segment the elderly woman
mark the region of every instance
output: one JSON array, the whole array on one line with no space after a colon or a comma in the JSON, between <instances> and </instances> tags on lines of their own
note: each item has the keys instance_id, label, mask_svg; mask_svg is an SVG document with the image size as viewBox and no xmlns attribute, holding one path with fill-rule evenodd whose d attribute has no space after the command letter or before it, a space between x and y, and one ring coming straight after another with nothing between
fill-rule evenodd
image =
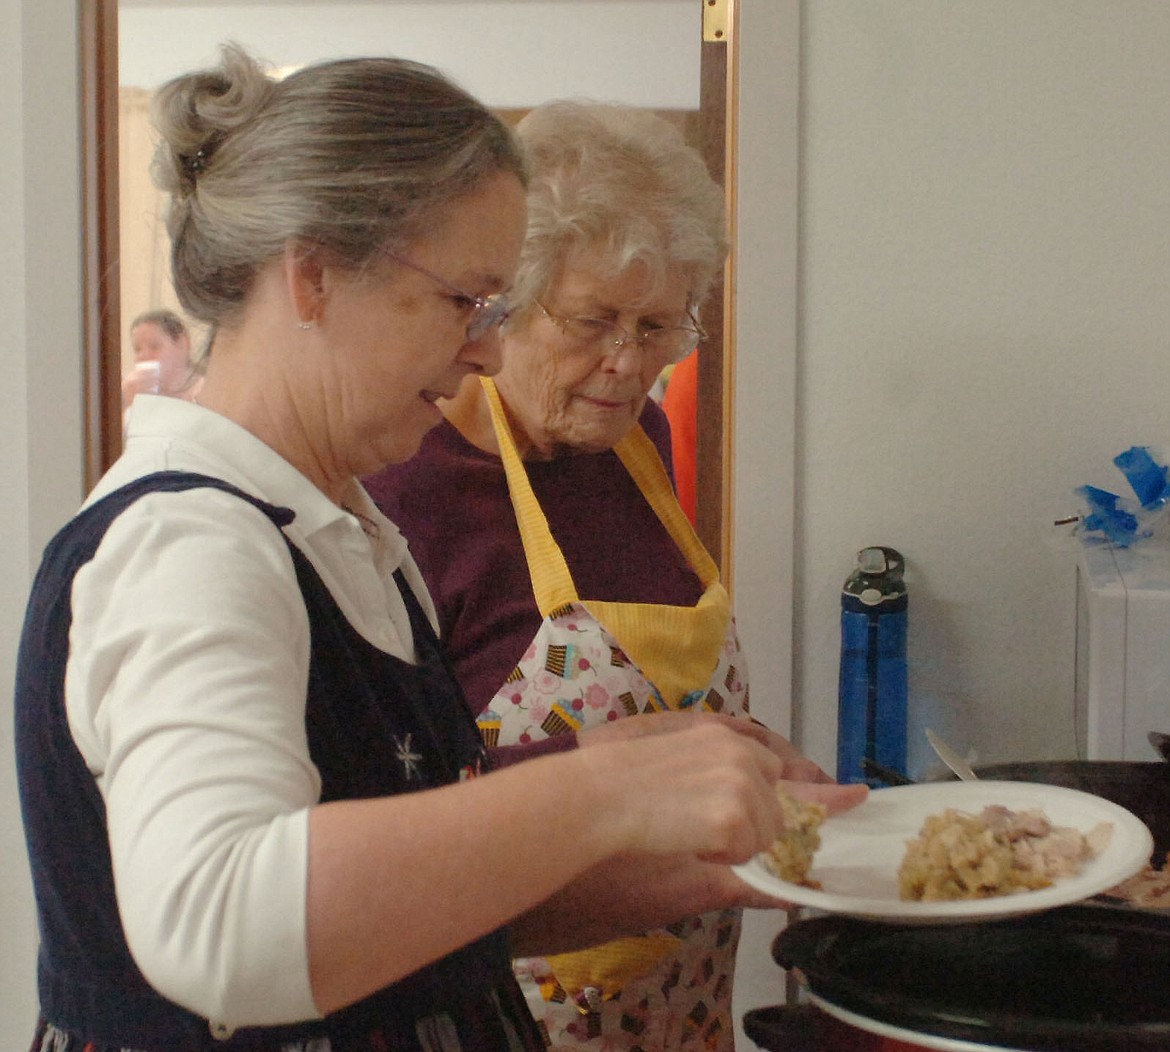
<instances>
[{"instance_id":1,"label":"elderly woman","mask_svg":"<svg viewBox=\"0 0 1170 1052\"><path fill-rule=\"evenodd\" d=\"M435 401L500 365L498 334L525 231L525 170L509 131L479 103L429 69L387 58L322 63L275 82L240 50L227 48L220 66L177 79L159 92L157 177L171 196L172 271L183 308L216 334L198 403L144 395L134 401L124 454L49 547L33 589L17 664L16 736L20 789L42 937L38 969L41 1017L34 1048L59 1052L123 1050L537 1052L544 1044L512 975L509 931L558 949L585 945L565 901L595 900L592 937L646 925L644 897L628 891L623 906L599 879L641 859L746 860L784 828L774 786L786 764L757 740L715 723L535 760L485 775L484 744L435 637L432 602L396 528L371 503L356 478L411 456L440 417ZM567 809L555 787L572 784L590 806Z\"/></svg>"},{"instance_id":2,"label":"elderly woman","mask_svg":"<svg viewBox=\"0 0 1170 1052\"><path fill-rule=\"evenodd\" d=\"M725 256L723 194L672 125L650 114L620 107L566 102L539 106L518 125L530 166L528 230L515 287L516 310L505 326L503 367L494 381L473 378L440 407L447 421L427 436L417 457L367 480L370 494L404 531L438 605L441 629L486 740L510 759L653 731L664 719L701 720L700 710L741 718L747 715L748 684L726 590L671 490L669 428L648 393L663 367L686 356L704 338L698 309ZM690 874L710 887L704 915L685 918L665 929L574 955L524 958L515 965L534 1008L557 1049L728 1049L732 1046L731 983L742 904L757 904L728 869L679 866L644 880L647 895ZM552 789L564 818L603 806L571 782ZM788 761L788 776L828 782L827 776L776 735L769 744ZM853 791L840 786L838 802L857 801ZM532 867L538 873L550 856L546 850ZM516 814L534 802L517 798Z\"/></svg>"}]
</instances>

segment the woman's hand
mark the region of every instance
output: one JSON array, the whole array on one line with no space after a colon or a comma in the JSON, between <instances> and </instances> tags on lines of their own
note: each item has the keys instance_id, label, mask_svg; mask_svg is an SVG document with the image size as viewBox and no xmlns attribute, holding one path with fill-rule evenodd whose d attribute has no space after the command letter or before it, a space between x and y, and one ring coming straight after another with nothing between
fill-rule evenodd
<instances>
[{"instance_id":1,"label":"woman's hand","mask_svg":"<svg viewBox=\"0 0 1170 1052\"><path fill-rule=\"evenodd\" d=\"M807 758L787 739L750 717L738 717L706 711L665 711L615 720L601 726L578 732L577 737L579 747L623 741L654 735L673 733L705 724L715 724L727 727L758 742L780 759L784 765L783 778L794 782L834 784L834 780L816 764Z\"/></svg>"},{"instance_id":2,"label":"woman's hand","mask_svg":"<svg viewBox=\"0 0 1170 1052\"><path fill-rule=\"evenodd\" d=\"M834 782L811 782L783 779L776 785L798 800L823 804L829 814L834 814L850 809L865 801L869 791L868 786L864 784L841 784Z\"/></svg>"},{"instance_id":3,"label":"woman's hand","mask_svg":"<svg viewBox=\"0 0 1170 1052\"><path fill-rule=\"evenodd\" d=\"M748 720L705 714L670 712L626 719L578 735L582 748L556 758L516 766L530 774L537 764L577 764L576 775L557 777L556 786L572 786L572 813L603 832L612 853L616 836L620 841L614 852L513 923L513 935L523 954L561 952L666 925L686 916L729 907L783 908L786 904L745 884L730 867L769 847L784 829L784 813L777 799L777 787L798 798L824 804L830 812L840 812L866 799L866 785L836 785L780 736ZM541 798L565 800L565 789L550 788ZM573 846L580 846L581 835L572 835ZM799 779L808 770L813 780Z\"/></svg>"},{"instance_id":4,"label":"woman's hand","mask_svg":"<svg viewBox=\"0 0 1170 1052\"><path fill-rule=\"evenodd\" d=\"M773 786L785 775L785 761L749 734L738 733L727 721L699 719L672 733L645 735L612 741L598 748L578 749L573 754L590 784L581 785L575 796L603 807L608 820L603 824L611 852L690 853L708 861L727 863L743 862L772 842L784 827L784 816ZM620 722L637 723L639 717Z\"/></svg>"}]
</instances>

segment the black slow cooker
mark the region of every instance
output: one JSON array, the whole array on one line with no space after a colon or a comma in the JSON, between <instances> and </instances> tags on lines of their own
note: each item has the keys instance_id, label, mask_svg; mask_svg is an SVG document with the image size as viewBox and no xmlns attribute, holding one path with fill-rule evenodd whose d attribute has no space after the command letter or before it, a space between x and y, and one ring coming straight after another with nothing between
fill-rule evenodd
<instances>
[{"instance_id":1,"label":"black slow cooker","mask_svg":"<svg viewBox=\"0 0 1170 1052\"><path fill-rule=\"evenodd\" d=\"M829 1009L907 1034L926 1035L976 1047L1017 1049L1029 1052L1137 1052L1148 1049L1170 1049L1170 915L1121 907L1078 905L1000 921L946 925L893 925L836 916L817 917L796 923L778 935L772 952L780 967L800 970L810 992Z\"/></svg>"}]
</instances>

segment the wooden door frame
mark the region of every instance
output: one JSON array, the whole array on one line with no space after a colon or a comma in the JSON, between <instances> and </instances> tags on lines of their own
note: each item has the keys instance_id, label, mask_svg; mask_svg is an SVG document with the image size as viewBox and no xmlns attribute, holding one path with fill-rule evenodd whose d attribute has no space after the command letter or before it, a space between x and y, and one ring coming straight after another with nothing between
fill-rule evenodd
<instances>
[{"instance_id":1,"label":"wooden door frame","mask_svg":"<svg viewBox=\"0 0 1170 1052\"><path fill-rule=\"evenodd\" d=\"M698 357L698 390L696 430L696 531L714 559L729 590L732 586L733 552L731 502L733 407L735 344L734 254L725 263L723 282L712 289L704 313L704 323L710 338L703 344ZM703 16L700 68L700 130L703 154L713 178L726 190L729 242L734 245L735 185L734 107L736 64L734 50L736 19L735 0L702 0Z\"/></svg>"},{"instance_id":2,"label":"wooden door frame","mask_svg":"<svg viewBox=\"0 0 1170 1052\"><path fill-rule=\"evenodd\" d=\"M86 491L90 490L120 451L122 432L120 368L121 319L120 314L118 146L118 0L78 0L81 82L83 285L84 466Z\"/></svg>"}]
</instances>

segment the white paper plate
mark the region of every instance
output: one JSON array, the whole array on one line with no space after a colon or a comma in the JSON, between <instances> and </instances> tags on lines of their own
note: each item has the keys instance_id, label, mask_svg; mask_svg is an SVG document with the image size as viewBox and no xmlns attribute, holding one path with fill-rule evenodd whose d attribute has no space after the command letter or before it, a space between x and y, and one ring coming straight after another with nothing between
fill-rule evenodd
<instances>
[{"instance_id":1,"label":"white paper plate","mask_svg":"<svg viewBox=\"0 0 1170 1052\"><path fill-rule=\"evenodd\" d=\"M1038 911L1083 900L1108 889L1140 870L1150 860L1154 839L1145 824L1128 810L1100 797L1076 790L1043 784L1005 781L971 781L916 784L873 791L862 805L827 819L821 828L821 843L809 875L823 886L815 889L789 883L772 874L760 856L733 869L748 885L787 903L823 911L899 923L946 923L998 918ZM909 902L899 899L897 872L910 839L918 835L925 818L952 808L975 814L995 803L1013 810L1041 809L1054 825L1070 826L1087 833L1101 821L1112 824L1112 837L1102 854L1085 864L1078 876L1060 879L1048 888L985 899L938 902Z\"/></svg>"}]
</instances>

